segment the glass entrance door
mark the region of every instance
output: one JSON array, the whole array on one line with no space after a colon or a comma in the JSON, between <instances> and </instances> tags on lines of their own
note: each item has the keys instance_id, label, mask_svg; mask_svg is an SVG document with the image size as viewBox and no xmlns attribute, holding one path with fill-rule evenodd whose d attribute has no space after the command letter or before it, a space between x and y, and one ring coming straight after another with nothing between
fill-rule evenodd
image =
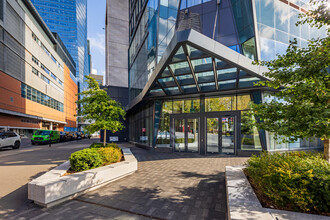
<instances>
[{"instance_id":1,"label":"glass entrance door","mask_svg":"<svg viewBox=\"0 0 330 220\"><path fill-rule=\"evenodd\" d=\"M197 118L183 118L185 119L179 118L174 118L174 149L175 151L184 152L199 152L199 119Z\"/></svg>"},{"instance_id":2,"label":"glass entrance door","mask_svg":"<svg viewBox=\"0 0 330 220\"><path fill-rule=\"evenodd\" d=\"M220 152L219 137L219 118L207 118L207 152L212 153L218 153Z\"/></svg>"},{"instance_id":3,"label":"glass entrance door","mask_svg":"<svg viewBox=\"0 0 330 220\"><path fill-rule=\"evenodd\" d=\"M236 117L232 116L221 117L222 126L221 131L221 152L227 154L232 154L234 153L235 145L235 118Z\"/></svg>"},{"instance_id":4,"label":"glass entrance door","mask_svg":"<svg viewBox=\"0 0 330 220\"><path fill-rule=\"evenodd\" d=\"M210 153L215 153L234 154L235 152L235 134L236 130L235 125L235 116L223 116L219 115L215 117L206 118L207 125L206 132L207 135L206 140L206 144L207 152Z\"/></svg>"},{"instance_id":5,"label":"glass entrance door","mask_svg":"<svg viewBox=\"0 0 330 220\"><path fill-rule=\"evenodd\" d=\"M197 118L193 118L195 119L186 119L187 121L187 134L186 138L187 144L187 151L190 152L198 152L199 150L199 122Z\"/></svg>"},{"instance_id":6,"label":"glass entrance door","mask_svg":"<svg viewBox=\"0 0 330 220\"><path fill-rule=\"evenodd\" d=\"M184 135L185 125L184 127L185 122L184 119L174 119L174 141L175 151L185 151L185 133Z\"/></svg>"}]
</instances>

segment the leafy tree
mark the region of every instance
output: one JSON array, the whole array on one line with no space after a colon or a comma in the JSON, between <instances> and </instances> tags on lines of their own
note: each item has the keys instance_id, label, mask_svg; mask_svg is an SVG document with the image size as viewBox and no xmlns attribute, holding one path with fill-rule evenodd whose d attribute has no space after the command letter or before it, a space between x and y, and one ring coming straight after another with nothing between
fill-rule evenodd
<instances>
[{"instance_id":1,"label":"leafy tree","mask_svg":"<svg viewBox=\"0 0 330 220\"><path fill-rule=\"evenodd\" d=\"M124 128L124 126L119 120L121 116L124 120L125 112L120 103L110 98L105 90L100 89L99 85L95 79L89 76L86 76L88 85L88 89L78 94L82 97L77 103L79 107L78 111L78 115L83 117L85 121L91 122L91 124L87 125L85 129L89 132L93 133L100 130L104 130L104 139L103 144L106 145L106 130L114 131L118 131Z\"/></svg>"},{"instance_id":2,"label":"leafy tree","mask_svg":"<svg viewBox=\"0 0 330 220\"><path fill-rule=\"evenodd\" d=\"M280 56L275 60L267 62L259 62L259 64L267 66L270 71L264 75L270 78L270 81L260 83L260 84L277 90L272 101L252 106L253 112L262 122L254 124L259 128L275 133L276 138L283 136L287 137L285 141L292 142L300 138L316 137L325 140L325 156L328 161L330 156L329 147L329 141L330 133L329 129L330 115L330 79L329 75L330 57L330 44L329 31L330 17L328 0L323 0L313 1L310 2L314 8L305 14L300 15L300 21L295 25L308 24L319 29L325 27L328 35L324 38L313 39L309 41L307 48L298 48L296 40L291 42L285 54Z\"/></svg>"}]
</instances>

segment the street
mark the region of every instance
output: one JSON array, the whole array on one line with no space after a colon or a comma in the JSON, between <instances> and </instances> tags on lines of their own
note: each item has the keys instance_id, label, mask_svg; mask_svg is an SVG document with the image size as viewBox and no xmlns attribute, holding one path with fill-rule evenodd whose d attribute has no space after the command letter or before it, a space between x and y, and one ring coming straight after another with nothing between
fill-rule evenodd
<instances>
[{"instance_id":1,"label":"street","mask_svg":"<svg viewBox=\"0 0 330 220\"><path fill-rule=\"evenodd\" d=\"M20 149L14 150L10 148L0 149L0 172L1 176L0 187L0 216L15 211L21 211L27 209L32 202L27 199L28 198L27 183L33 179L41 175L62 163L68 159L71 153L90 146L91 143L100 141L97 139L85 139L77 141L74 141L52 144L51 148L47 145L31 145L29 138L23 138Z\"/></svg>"}]
</instances>

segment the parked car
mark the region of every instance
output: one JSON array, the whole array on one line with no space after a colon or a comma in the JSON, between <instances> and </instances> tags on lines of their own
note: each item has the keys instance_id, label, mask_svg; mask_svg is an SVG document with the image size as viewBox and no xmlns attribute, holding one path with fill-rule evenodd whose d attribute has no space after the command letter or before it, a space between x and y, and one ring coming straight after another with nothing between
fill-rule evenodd
<instances>
[{"instance_id":1,"label":"parked car","mask_svg":"<svg viewBox=\"0 0 330 220\"><path fill-rule=\"evenodd\" d=\"M32 137L31 141L32 145L37 144L46 144L50 142L50 139L52 143L59 142L60 140L60 133L59 131L47 130L38 130L36 131L35 131Z\"/></svg>"},{"instance_id":2,"label":"parked car","mask_svg":"<svg viewBox=\"0 0 330 220\"><path fill-rule=\"evenodd\" d=\"M72 136L72 140L76 140L77 139L77 135L76 132L70 132L71 136Z\"/></svg>"},{"instance_id":3,"label":"parked car","mask_svg":"<svg viewBox=\"0 0 330 220\"><path fill-rule=\"evenodd\" d=\"M79 139L77 140L82 139L81 132L75 132L76 136L76 139Z\"/></svg>"},{"instance_id":4,"label":"parked car","mask_svg":"<svg viewBox=\"0 0 330 220\"><path fill-rule=\"evenodd\" d=\"M73 133L71 132L66 132L66 137L67 141L69 141L74 140Z\"/></svg>"},{"instance_id":5,"label":"parked car","mask_svg":"<svg viewBox=\"0 0 330 220\"><path fill-rule=\"evenodd\" d=\"M60 141L63 142L68 140L67 135L67 133L63 131L61 131L60 134Z\"/></svg>"},{"instance_id":6,"label":"parked car","mask_svg":"<svg viewBox=\"0 0 330 220\"><path fill-rule=\"evenodd\" d=\"M21 137L16 133L11 131L6 131L8 132L1 132L0 135L0 148L9 147L13 147L11 148L16 149L20 148L21 141Z\"/></svg>"}]
</instances>

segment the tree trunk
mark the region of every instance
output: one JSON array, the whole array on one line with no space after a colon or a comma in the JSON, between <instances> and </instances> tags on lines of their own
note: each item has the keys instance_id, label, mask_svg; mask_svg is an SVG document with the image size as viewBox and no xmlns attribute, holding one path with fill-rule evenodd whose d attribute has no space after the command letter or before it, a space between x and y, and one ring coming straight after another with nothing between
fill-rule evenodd
<instances>
[{"instance_id":1,"label":"tree trunk","mask_svg":"<svg viewBox=\"0 0 330 220\"><path fill-rule=\"evenodd\" d=\"M325 138L324 141L324 155L326 160L330 163L330 143L329 139Z\"/></svg>"},{"instance_id":2,"label":"tree trunk","mask_svg":"<svg viewBox=\"0 0 330 220\"><path fill-rule=\"evenodd\" d=\"M106 144L106 128L104 131L104 142L103 143L105 148Z\"/></svg>"}]
</instances>

